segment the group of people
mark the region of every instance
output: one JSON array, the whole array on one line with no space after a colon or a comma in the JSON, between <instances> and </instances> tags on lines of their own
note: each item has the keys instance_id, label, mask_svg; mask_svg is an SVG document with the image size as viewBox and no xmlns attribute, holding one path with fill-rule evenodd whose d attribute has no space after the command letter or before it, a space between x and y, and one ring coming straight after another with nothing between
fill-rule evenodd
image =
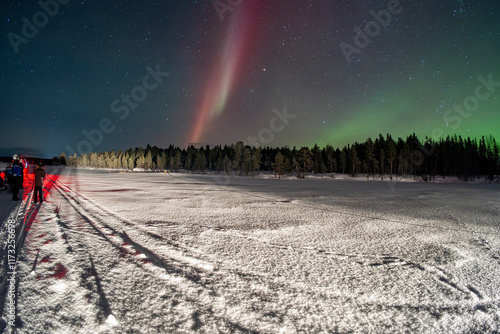
<instances>
[{"instance_id":1,"label":"group of people","mask_svg":"<svg viewBox=\"0 0 500 334\"><path fill-rule=\"evenodd\" d=\"M15 154L13 157L13 161L11 167L12 174L9 178L9 183L11 184L12 192L12 200L17 201L19 200L18 196L20 189L24 189L24 170L25 168L23 164L20 160L19 155ZM43 181L46 177L46 173L43 167L42 162L39 162L36 167L34 174L35 175L34 198L34 202L36 203L40 202L41 204L43 201Z\"/></svg>"}]
</instances>

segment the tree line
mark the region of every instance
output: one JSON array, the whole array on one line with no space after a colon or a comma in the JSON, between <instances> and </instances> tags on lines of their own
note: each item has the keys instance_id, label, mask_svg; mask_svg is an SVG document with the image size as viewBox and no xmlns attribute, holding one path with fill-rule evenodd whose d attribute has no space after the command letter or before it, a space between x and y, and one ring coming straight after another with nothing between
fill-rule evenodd
<instances>
[{"instance_id":1,"label":"tree line","mask_svg":"<svg viewBox=\"0 0 500 334\"><path fill-rule=\"evenodd\" d=\"M59 156L59 161L65 161L70 166L133 170L160 171L164 170L198 172L214 172L239 175L253 175L259 172L274 172L279 177L293 174L302 179L308 173L320 174L331 173L339 173L377 178L391 177L415 177L432 178L438 175L459 177L464 180L486 177L492 178L499 173L499 146L493 136L484 136L478 140L454 135L435 140L426 137L422 142L414 133L405 139L394 139L388 134L374 139L370 138L361 143L356 142L337 149L330 145L295 148L250 147L242 142L228 145L194 147L193 145L183 149L171 145L165 149L149 145L145 148L130 148L124 151L115 151L83 154L66 157L64 153Z\"/></svg>"}]
</instances>

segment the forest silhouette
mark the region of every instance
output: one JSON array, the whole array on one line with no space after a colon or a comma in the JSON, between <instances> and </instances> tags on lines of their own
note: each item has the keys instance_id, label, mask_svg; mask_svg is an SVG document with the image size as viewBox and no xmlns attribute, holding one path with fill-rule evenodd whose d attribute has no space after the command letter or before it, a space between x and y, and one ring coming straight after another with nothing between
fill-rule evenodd
<instances>
[{"instance_id":1,"label":"forest silhouette","mask_svg":"<svg viewBox=\"0 0 500 334\"><path fill-rule=\"evenodd\" d=\"M337 149L328 144L321 148L317 145L311 148L305 146L300 148L278 147L254 147L246 145L241 141L231 145L205 146L196 147L191 145L183 149L171 145L165 149L149 145L145 148L130 148L124 151L96 152L67 156L63 153L58 157L61 162L71 166L148 171L179 171L205 173L212 172L235 175L254 175L260 172L275 172L277 176L294 175L301 178L310 173L318 174L339 173L377 178L421 177L426 181L437 176L455 176L466 181L481 178L492 180L499 174L499 146L494 136L483 136L478 140L455 135L437 140L426 138L422 142L414 133L405 139L399 138L395 140L388 133L385 137L380 134L377 138L355 143Z\"/></svg>"}]
</instances>

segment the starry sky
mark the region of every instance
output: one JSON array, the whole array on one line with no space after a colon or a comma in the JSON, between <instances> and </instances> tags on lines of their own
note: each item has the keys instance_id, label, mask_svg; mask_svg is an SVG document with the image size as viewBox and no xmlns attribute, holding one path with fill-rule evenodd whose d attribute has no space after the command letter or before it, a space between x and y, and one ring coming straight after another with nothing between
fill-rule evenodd
<instances>
[{"instance_id":1,"label":"starry sky","mask_svg":"<svg viewBox=\"0 0 500 334\"><path fill-rule=\"evenodd\" d=\"M387 133L403 138L412 133L433 138L454 134L472 138L490 134L500 139L500 4L495 0L398 1L314 0L81 1L69 0L16 1L2 1L0 12L1 43L0 94L0 155L20 154L50 157L64 151L69 154L152 146L223 145L239 141L258 146L306 146L331 144L335 147Z\"/></svg>"}]
</instances>

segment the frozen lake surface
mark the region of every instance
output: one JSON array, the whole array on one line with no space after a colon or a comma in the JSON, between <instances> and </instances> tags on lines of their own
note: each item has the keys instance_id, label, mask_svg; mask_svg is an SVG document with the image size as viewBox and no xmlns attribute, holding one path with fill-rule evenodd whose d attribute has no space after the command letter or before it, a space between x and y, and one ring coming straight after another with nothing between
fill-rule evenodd
<instances>
[{"instance_id":1,"label":"frozen lake surface","mask_svg":"<svg viewBox=\"0 0 500 334\"><path fill-rule=\"evenodd\" d=\"M18 263L17 313L19 333L55 332L60 333L302 333L392 332L459 333L500 332L500 185L484 183L470 184L446 184L339 180L324 178L276 180L259 177L229 177L202 175L145 173L115 173L67 168L54 171L45 185L51 187L47 200L40 208L29 207L30 195L19 208L27 218L33 217Z\"/></svg>"}]
</instances>

